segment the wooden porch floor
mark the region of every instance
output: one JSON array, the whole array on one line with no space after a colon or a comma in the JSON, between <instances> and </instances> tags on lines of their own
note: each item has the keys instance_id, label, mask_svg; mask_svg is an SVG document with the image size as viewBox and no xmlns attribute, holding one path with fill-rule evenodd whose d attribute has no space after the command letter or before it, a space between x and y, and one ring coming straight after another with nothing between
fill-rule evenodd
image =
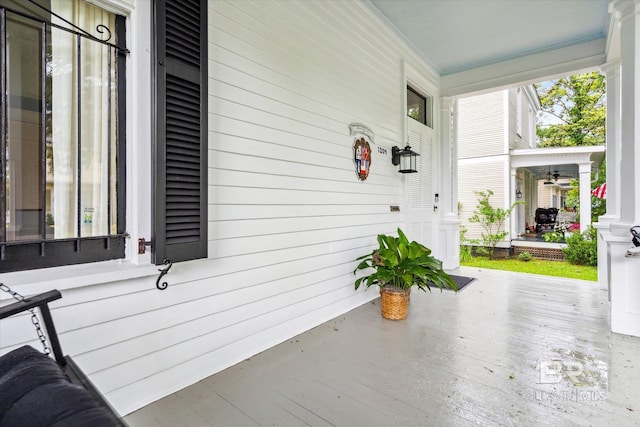
<instances>
[{"instance_id":1,"label":"wooden porch floor","mask_svg":"<svg viewBox=\"0 0 640 427\"><path fill-rule=\"evenodd\" d=\"M390 321L380 318L379 299L367 304L127 416L125 420L132 426L385 426L556 425L631 426L640 423L640 339L609 332L607 293L597 289L597 283L462 267L457 273L479 279L459 293L433 291L430 295L413 291L408 319L404 321Z\"/></svg>"}]
</instances>

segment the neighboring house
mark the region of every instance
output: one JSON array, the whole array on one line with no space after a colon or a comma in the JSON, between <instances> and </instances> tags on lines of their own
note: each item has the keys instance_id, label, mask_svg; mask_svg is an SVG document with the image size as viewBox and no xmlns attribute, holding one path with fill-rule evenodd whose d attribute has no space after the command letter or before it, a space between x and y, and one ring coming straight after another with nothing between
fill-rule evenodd
<instances>
[{"instance_id":1,"label":"neighboring house","mask_svg":"<svg viewBox=\"0 0 640 427\"><path fill-rule=\"evenodd\" d=\"M536 90L532 85L520 87L459 99L457 103L458 143L458 186L459 216L461 223L467 230L466 239L480 239L482 231L481 225L469 221L477 206L478 198L476 192L490 190L494 192L490 199L492 207L507 209L516 201L524 202L514 209L511 216L503 225L508 234L496 247L510 247L512 241L536 225L536 209L541 208L557 208L562 211L565 207L565 195L571 187L571 179L580 180L581 201L586 200L584 211L589 212L581 225L582 231L590 225L590 173L597 170L604 159L605 146L545 148L537 148L536 129L536 116L541 106ZM562 222L568 222L576 217L573 205L568 212L563 212Z\"/></svg>"},{"instance_id":2,"label":"neighboring house","mask_svg":"<svg viewBox=\"0 0 640 427\"><path fill-rule=\"evenodd\" d=\"M508 209L515 200L523 200L525 204L517 207L514 227L517 232L524 232L526 223L532 224L537 204L536 180L528 170L518 170L514 189L511 177L511 149L531 149L536 147L536 115L540 108L540 102L535 88L530 85L459 99L457 103L458 143L458 187L459 215L462 225L467 228L467 239L480 239L482 230L479 224L469 222L478 202L478 191L492 190L494 194L490 199L492 207ZM509 247L512 236L508 235L502 242L498 243L498 247ZM509 221L504 225L507 232L511 229Z\"/></svg>"},{"instance_id":3,"label":"neighboring house","mask_svg":"<svg viewBox=\"0 0 640 427\"><path fill-rule=\"evenodd\" d=\"M605 64L605 40L591 39L544 52L526 50L503 61L444 75L373 10L375 2L150 0L38 0L45 10L25 0L0 0L1 102L0 280L25 296L58 287L64 296L52 306L62 345L121 414L128 413L378 297L375 291L353 290L355 258L376 246L376 235L405 227L413 238L429 244L448 270L458 267L458 241L456 125L453 114L456 97ZM0 322L0 354L37 339L28 315ZM401 175L391 161L392 147L409 145L420 154L417 174ZM633 298L612 310L612 320L624 315L626 324L614 323L614 330L640 335L633 313L640 313ZM638 137L627 144L614 144L621 171L633 179L635 164L620 152L640 144ZM371 142L366 151L366 174L356 170L354 144L364 131ZM502 180L516 183L516 174L508 171L504 158L514 136L505 132L499 155ZM634 130L635 108L625 108L610 123L625 132ZM609 63L608 88L616 87L615 70L634 73L633 55L622 49L626 67ZM636 275L617 277L630 269L611 268L610 283L617 287L635 284ZM610 238L612 263L625 263L623 237ZM635 180L609 182L608 204L622 188L634 194ZM611 210L627 223L635 221L629 202ZM628 94L618 86L613 92L635 106L634 84ZM627 28L626 14L614 14L612 29ZM406 117L416 104L425 109L420 121ZM90 36L52 16L48 8L72 21ZM633 43L635 31L622 31L623 41ZM380 7L395 7L403 2L380 2ZM454 55L465 56L474 49L457 49ZM456 2L442 2L442 7L457 7ZM599 20L609 20L604 6ZM523 139L529 120L522 120ZM612 289L612 304L619 302Z\"/></svg>"}]
</instances>

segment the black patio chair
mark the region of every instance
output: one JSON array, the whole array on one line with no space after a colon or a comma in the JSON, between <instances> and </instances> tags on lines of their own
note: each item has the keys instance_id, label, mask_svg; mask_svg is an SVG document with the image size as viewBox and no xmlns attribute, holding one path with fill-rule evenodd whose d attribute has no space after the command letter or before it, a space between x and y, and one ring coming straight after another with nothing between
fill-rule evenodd
<instances>
[{"instance_id":1,"label":"black patio chair","mask_svg":"<svg viewBox=\"0 0 640 427\"><path fill-rule=\"evenodd\" d=\"M535 227L536 233L541 233L550 232L554 231L557 217L559 210L556 208L537 208L535 212L535 220L536 224Z\"/></svg>"}]
</instances>

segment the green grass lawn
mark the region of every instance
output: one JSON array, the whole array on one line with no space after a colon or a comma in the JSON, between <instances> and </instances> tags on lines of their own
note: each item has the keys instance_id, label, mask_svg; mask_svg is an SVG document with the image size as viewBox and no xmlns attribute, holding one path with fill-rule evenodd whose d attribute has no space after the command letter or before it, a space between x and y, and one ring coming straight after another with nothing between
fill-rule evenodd
<instances>
[{"instance_id":1,"label":"green grass lawn","mask_svg":"<svg viewBox=\"0 0 640 427\"><path fill-rule=\"evenodd\" d=\"M519 272L569 278L593 281L597 281L597 267L577 265L570 264L563 261L549 261L533 259L527 262L521 261L517 259L502 259L490 260L485 257L475 256L467 262L460 262L463 266Z\"/></svg>"}]
</instances>

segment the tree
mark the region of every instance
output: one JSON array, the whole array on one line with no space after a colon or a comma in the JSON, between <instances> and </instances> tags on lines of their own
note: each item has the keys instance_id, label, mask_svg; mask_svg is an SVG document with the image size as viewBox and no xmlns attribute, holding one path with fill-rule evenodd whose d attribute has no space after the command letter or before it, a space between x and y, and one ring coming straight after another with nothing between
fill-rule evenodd
<instances>
[{"instance_id":1,"label":"tree","mask_svg":"<svg viewBox=\"0 0 640 427\"><path fill-rule=\"evenodd\" d=\"M604 76L597 72L593 72L571 76L553 81L549 84L537 84L536 88L541 102L541 111L539 115L539 123L536 130L541 147L553 147L599 145L605 145L606 99L606 89ZM592 222L596 222L600 215L604 215L606 208L605 200L591 197L592 209ZM574 179L571 183L572 189L567 193L566 206L579 206L579 188L578 181ZM597 176L592 176L591 189L595 188L606 181L606 165L603 161Z\"/></svg>"},{"instance_id":2,"label":"tree","mask_svg":"<svg viewBox=\"0 0 640 427\"><path fill-rule=\"evenodd\" d=\"M550 84L535 84L541 103L541 110L539 114L539 124L536 131L541 147L586 146L605 144L606 92L604 76L597 72L592 72L572 76L552 81Z\"/></svg>"},{"instance_id":3,"label":"tree","mask_svg":"<svg viewBox=\"0 0 640 427\"><path fill-rule=\"evenodd\" d=\"M494 208L490 203L489 199L494 194L493 190L489 190L473 192L479 196L477 207L469 220L471 222L479 223L484 231L481 234L481 241L484 247L478 249L479 252L488 255L490 259L493 259L495 248L498 242L508 235L508 231L503 229L504 222L511 216L511 213L516 206L524 203L521 201L515 201L508 209L498 208Z\"/></svg>"}]
</instances>

